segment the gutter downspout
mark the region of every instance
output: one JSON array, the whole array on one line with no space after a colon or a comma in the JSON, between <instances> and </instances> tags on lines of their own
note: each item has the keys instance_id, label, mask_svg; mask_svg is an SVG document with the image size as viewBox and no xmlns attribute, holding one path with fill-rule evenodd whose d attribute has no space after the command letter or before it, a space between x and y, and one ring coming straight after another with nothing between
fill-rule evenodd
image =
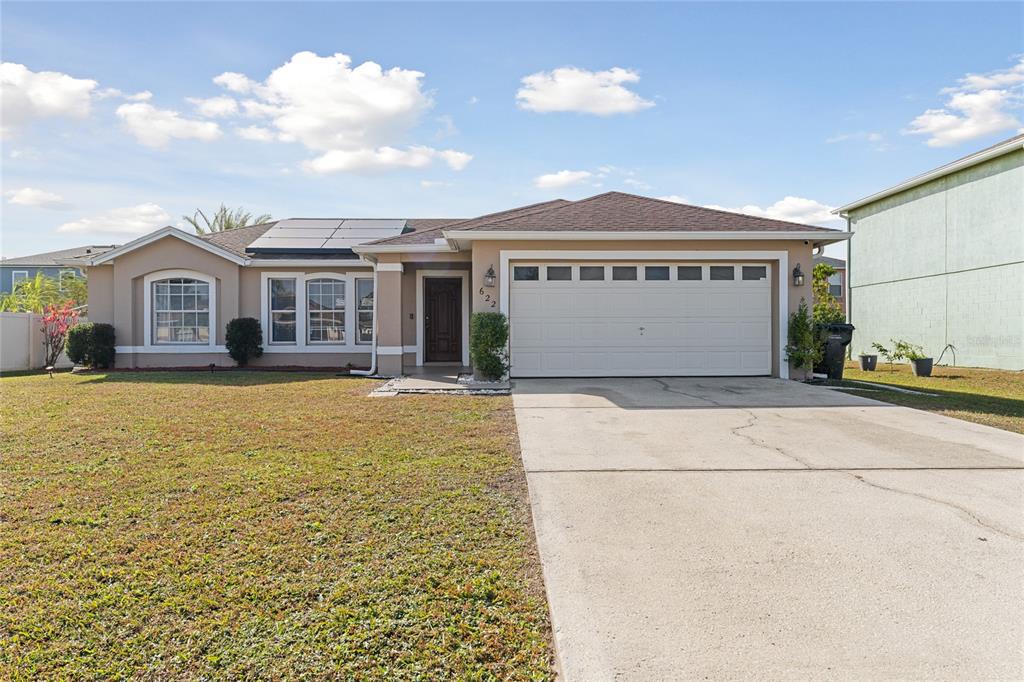
<instances>
[{"instance_id":1,"label":"gutter downspout","mask_svg":"<svg viewBox=\"0 0 1024 682\"><path fill-rule=\"evenodd\" d=\"M378 318L377 314L378 288L378 277L376 264L374 265L373 278L374 293L372 313L373 321L371 343L371 367L367 370L350 370L349 374L360 376L374 376L377 371L377 334Z\"/></svg>"}]
</instances>

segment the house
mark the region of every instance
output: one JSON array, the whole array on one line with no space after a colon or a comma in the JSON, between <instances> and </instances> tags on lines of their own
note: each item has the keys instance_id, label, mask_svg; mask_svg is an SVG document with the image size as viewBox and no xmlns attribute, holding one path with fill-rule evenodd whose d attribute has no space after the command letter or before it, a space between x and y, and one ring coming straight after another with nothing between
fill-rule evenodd
<instances>
[{"instance_id":1,"label":"house","mask_svg":"<svg viewBox=\"0 0 1024 682\"><path fill-rule=\"evenodd\" d=\"M841 259L834 258L822 255L815 255L812 262L815 266L821 263L827 264L835 270L835 274L831 275L828 280L830 295L834 297L842 310L848 315L846 304L846 298L845 294L847 281L846 270L846 261Z\"/></svg>"},{"instance_id":2,"label":"house","mask_svg":"<svg viewBox=\"0 0 1024 682\"><path fill-rule=\"evenodd\" d=\"M115 325L118 367L232 365L224 346L225 323L241 315L261 320L265 353L254 365L353 367L392 376L432 363L468 365L470 312L495 311L509 316L511 376L754 375L790 376L785 354L788 319L803 298L811 303L810 269L813 249L848 238L845 232L673 203L613 191L578 201L555 200L468 219L290 219L199 237L168 226L88 261L90 319Z\"/></svg>"},{"instance_id":3,"label":"house","mask_svg":"<svg viewBox=\"0 0 1024 682\"><path fill-rule=\"evenodd\" d=\"M929 356L939 357L948 346L954 346L956 362L960 365L1018 370L1024 368L1024 135L1019 135L836 209L857 236L850 241L848 306L850 321L856 328L851 346L852 353L869 352L872 342L888 343L889 339L902 339L922 346ZM942 362L953 361L953 349L946 351Z\"/></svg>"},{"instance_id":4,"label":"house","mask_svg":"<svg viewBox=\"0 0 1024 682\"><path fill-rule=\"evenodd\" d=\"M113 249L117 245L88 245L79 247L21 257L0 259L0 293L10 293L18 282L34 278L38 273L62 281L68 277L84 277L84 260Z\"/></svg>"}]
</instances>

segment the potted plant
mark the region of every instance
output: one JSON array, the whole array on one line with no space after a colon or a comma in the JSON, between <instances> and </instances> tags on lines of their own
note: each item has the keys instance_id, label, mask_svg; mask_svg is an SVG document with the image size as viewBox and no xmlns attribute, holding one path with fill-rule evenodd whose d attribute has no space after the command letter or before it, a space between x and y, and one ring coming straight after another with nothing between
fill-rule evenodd
<instances>
[{"instance_id":1,"label":"potted plant","mask_svg":"<svg viewBox=\"0 0 1024 682\"><path fill-rule=\"evenodd\" d=\"M868 354L862 353L858 355L859 362L859 366L862 371L875 371L877 364L878 354Z\"/></svg>"},{"instance_id":2,"label":"potted plant","mask_svg":"<svg viewBox=\"0 0 1024 682\"><path fill-rule=\"evenodd\" d=\"M914 376L927 377L931 375L933 364L933 358L924 356L923 347L900 340L895 342L895 346L900 357L909 361Z\"/></svg>"}]
</instances>

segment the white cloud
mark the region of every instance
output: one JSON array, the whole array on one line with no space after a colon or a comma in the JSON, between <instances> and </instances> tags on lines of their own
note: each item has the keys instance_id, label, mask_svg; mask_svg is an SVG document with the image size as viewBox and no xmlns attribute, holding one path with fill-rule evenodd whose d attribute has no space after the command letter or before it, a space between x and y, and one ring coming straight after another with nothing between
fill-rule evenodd
<instances>
[{"instance_id":1,"label":"white cloud","mask_svg":"<svg viewBox=\"0 0 1024 682\"><path fill-rule=\"evenodd\" d=\"M988 135L1021 127L1021 121L1011 112L1024 104L1024 57L1019 57L1017 63L1012 67L983 74L969 74L959 80L956 86L945 88L939 92L949 96L943 108L927 110L915 118L903 132L907 134L928 136L927 145L934 147L945 147Z\"/></svg>"},{"instance_id":2,"label":"white cloud","mask_svg":"<svg viewBox=\"0 0 1024 682\"><path fill-rule=\"evenodd\" d=\"M75 78L64 73L49 71L34 72L21 64L6 62L0 64L0 99L2 103L0 137L7 138L23 127L38 119L56 117L84 118L90 114L92 94L97 85L96 80Z\"/></svg>"},{"instance_id":3,"label":"white cloud","mask_svg":"<svg viewBox=\"0 0 1024 682\"><path fill-rule=\"evenodd\" d=\"M341 53L323 57L311 52L299 52L260 83L243 74L228 72L215 77L214 82L233 92L252 96L241 103L244 116L265 121L278 141L297 142L321 155L304 163L306 171L317 173L426 167L438 158L456 170L464 168L472 156L453 150L438 150L418 145L398 148L434 102L422 89L423 73L398 67L387 69L369 61L353 67L351 57Z\"/></svg>"},{"instance_id":4,"label":"white cloud","mask_svg":"<svg viewBox=\"0 0 1024 682\"><path fill-rule=\"evenodd\" d=\"M99 215L62 224L57 228L57 232L68 233L108 234L115 235L137 236L168 224L171 217L163 208L153 203L145 203L132 207L116 208Z\"/></svg>"},{"instance_id":5,"label":"white cloud","mask_svg":"<svg viewBox=\"0 0 1024 682\"><path fill-rule=\"evenodd\" d=\"M236 128L235 131L238 136L246 140L264 142L272 142L275 138L273 131L265 127L253 126Z\"/></svg>"},{"instance_id":6,"label":"white cloud","mask_svg":"<svg viewBox=\"0 0 1024 682\"><path fill-rule=\"evenodd\" d=\"M96 93L96 98L101 99L118 98L130 101L147 101L152 99L153 93L147 90L132 94L127 94L116 88L105 88Z\"/></svg>"},{"instance_id":7,"label":"white cloud","mask_svg":"<svg viewBox=\"0 0 1024 682\"><path fill-rule=\"evenodd\" d=\"M306 162L302 165L307 172L322 174L340 172L369 172L399 169L412 169L428 167L436 159L441 159L454 170L461 170L472 160L471 155L453 150L440 151L424 146L412 146L406 149L384 146L377 148L368 148L349 150L334 149Z\"/></svg>"},{"instance_id":8,"label":"white cloud","mask_svg":"<svg viewBox=\"0 0 1024 682\"><path fill-rule=\"evenodd\" d=\"M747 205L736 208L728 208L716 205L707 205L705 208L709 208L773 219L808 224L820 225L828 227L836 227L842 224L841 219L831 213L834 207L823 204L815 200L792 196L787 196L767 207L762 207L755 205Z\"/></svg>"},{"instance_id":9,"label":"white cloud","mask_svg":"<svg viewBox=\"0 0 1024 682\"><path fill-rule=\"evenodd\" d=\"M537 112L552 112L571 111L605 116L639 111L654 106L654 102L644 99L622 84L639 82L639 74L633 70L616 67L609 70L596 72L572 67L561 67L548 72L538 72L522 78L523 87L518 90L516 97L519 108Z\"/></svg>"},{"instance_id":10,"label":"white cloud","mask_svg":"<svg viewBox=\"0 0 1024 682\"><path fill-rule=\"evenodd\" d=\"M186 98L188 102L192 103L196 108L197 112L204 117L215 118L231 116L236 114L239 109L238 102L233 98L225 96L218 96L209 98Z\"/></svg>"},{"instance_id":11,"label":"white cloud","mask_svg":"<svg viewBox=\"0 0 1024 682\"><path fill-rule=\"evenodd\" d=\"M690 203L689 199L684 196L674 194L668 195L656 197L661 200L666 201L677 203L686 204Z\"/></svg>"},{"instance_id":12,"label":"white cloud","mask_svg":"<svg viewBox=\"0 0 1024 682\"><path fill-rule=\"evenodd\" d=\"M540 175L534 179L534 186L540 189L558 189L579 184L584 182L593 176L593 173L583 170L576 171L568 170L562 170L554 173Z\"/></svg>"},{"instance_id":13,"label":"white cloud","mask_svg":"<svg viewBox=\"0 0 1024 682\"><path fill-rule=\"evenodd\" d=\"M5 192L9 203L29 207L58 209L67 207L67 204L62 196L57 194L36 188L27 187L22 189Z\"/></svg>"},{"instance_id":14,"label":"white cloud","mask_svg":"<svg viewBox=\"0 0 1024 682\"><path fill-rule=\"evenodd\" d=\"M218 138L221 134L218 124L214 122L185 119L175 111L159 109L148 103L142 102L122 105L117 108L116 113L129 133L133 135L140 144L155 148L162 148L167 146L171 139L195 139L208 142Z\"/></svg>"}]
</instances>

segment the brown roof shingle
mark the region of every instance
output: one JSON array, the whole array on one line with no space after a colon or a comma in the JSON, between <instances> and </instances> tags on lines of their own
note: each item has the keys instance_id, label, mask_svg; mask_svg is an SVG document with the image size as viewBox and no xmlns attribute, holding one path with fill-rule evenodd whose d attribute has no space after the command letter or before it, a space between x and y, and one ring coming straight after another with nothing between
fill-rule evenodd
<instances>
[{"instance_id":1,"label":"brown roof shingle","mask_svg":"<svg viewBox=\"0 0 1024 682\"><path fill-rule=\"evenodd\" d=\"M465 228L461 225L447 227L453 232L466 230L479 231L591 231L613 232L644 231L834 231L826 228L677 203L614 191L540 211L531 212L523 215L489 220Z\"/></svg>"},{"instance_id":2,"label":"brown roof shingle","mask_svg":"<svg viewBox=\"0 0 1024 682\"><path fill-rule=\"evenodd\" d=\"M459 219L442 222L428 229L421 230L414 233L408 233L371 242L372 245L393 245L426 244L432 243L434 239L441 237L440 231L442 228L463 230L472 229L476 226L497 220L528 215L571 203L562 199L548 201L519 207L468 219Z\"/></svg>"}]
</instances>

